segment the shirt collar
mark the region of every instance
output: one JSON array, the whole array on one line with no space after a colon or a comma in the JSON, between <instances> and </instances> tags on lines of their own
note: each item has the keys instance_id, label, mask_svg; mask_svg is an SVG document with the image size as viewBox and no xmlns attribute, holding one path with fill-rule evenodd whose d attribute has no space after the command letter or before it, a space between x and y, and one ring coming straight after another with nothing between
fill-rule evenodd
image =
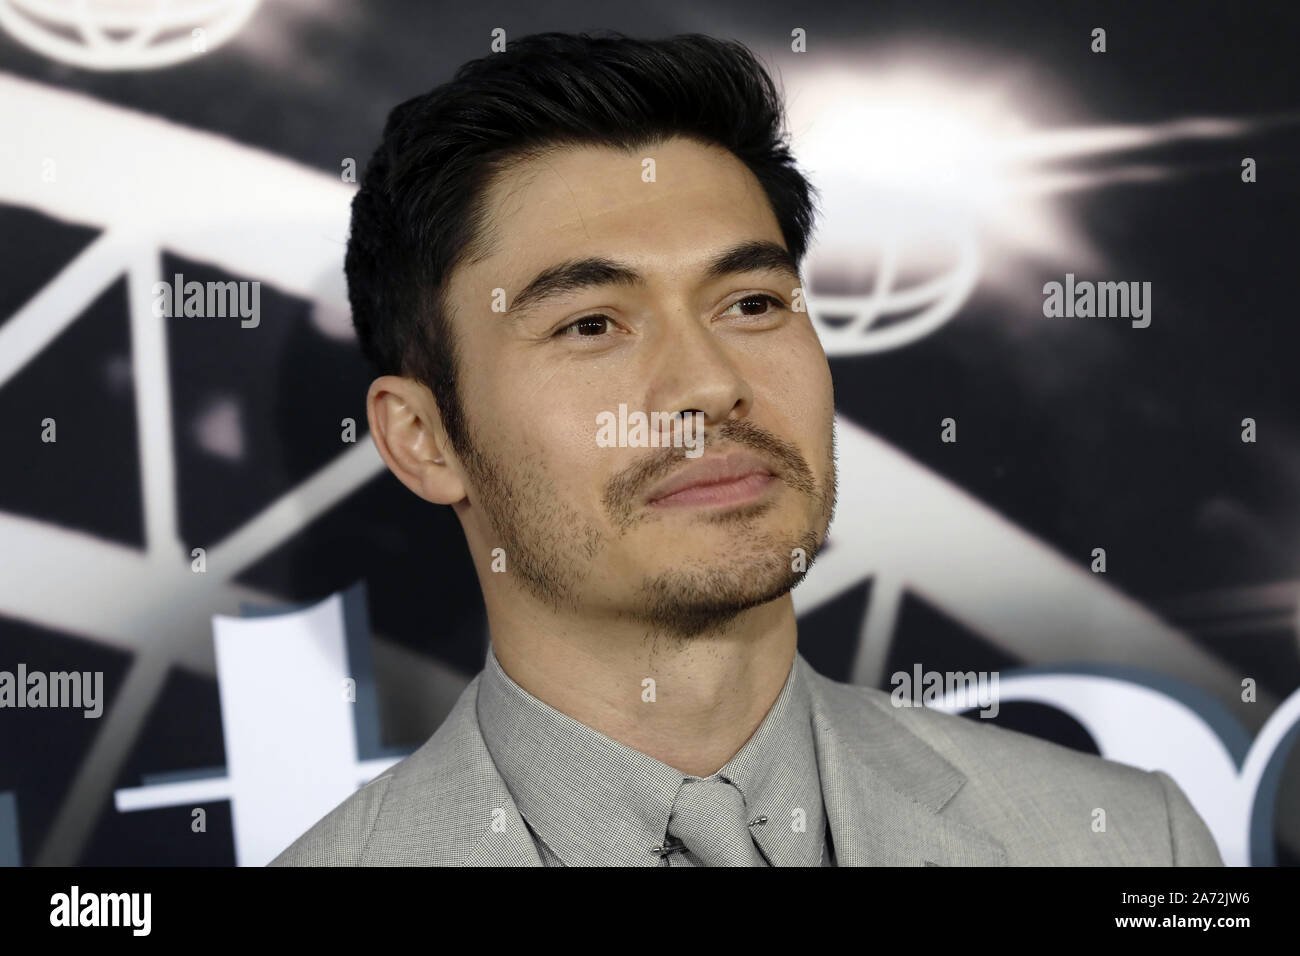
<instances>
[{"instance_id":1,"label":"shirt collar","mask_svg":"<svg viewBox=\"0 0 1300 956\"><path fill-rule=\"evenodd\" d=\"M490 648L478 690L477 712L483 739L521 814L536 835L565 866L659 866L661 857L650 849L663 843L674 802L686 776L672 767L619 742L545 704L508 677ZM716 773L732 781L744 796L748 820L767 816L767 823L750 827L760 848L774 866L817 866L825 843L825 818L817 766L810 694L797 654L782 690L752 738Z\"/></svg>"},{"instance_id":2,"label":"shirt collar","mask_svg":"<svg viewBox=\"0 0 1300 956\"><path fill-rule=\"evenodd\" d=\"M767 821L750 829L772 866L818 866L825 846L825 821L812 721L811 695L796 655L783 689L753 736L717 774L733 782L744 796L749 822L764 816Z\"/></svg>"}]
</instances>

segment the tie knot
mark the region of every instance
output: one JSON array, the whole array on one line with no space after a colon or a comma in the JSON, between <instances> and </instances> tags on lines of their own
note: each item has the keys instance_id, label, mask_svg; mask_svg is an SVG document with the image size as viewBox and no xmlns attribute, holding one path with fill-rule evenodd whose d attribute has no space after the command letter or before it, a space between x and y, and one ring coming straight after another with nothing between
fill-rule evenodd
<instances>
[{"instance_id":1,"label":"tie knot","mask_svg":"<svg viewBox=\"0 0 1300 956\"><path fill-rule=\"evenodd\" d=\"M724 777L714 776L707 778L686 778L678 793L668 825L668 832L677 838L707 866L764 866L747 824L744 798L738 788Z\"/></svg>"},{"instance_id":2,"label":"tie knot","mask_svg":"<svg viewBox=\"0 0 1300 956\"><path fill-rule=\"evenodd\" d=\"M736 816L743 819L745 807L743 796L737 787L725 777L715 776L707 778L687 778L683 783L676 799L674 812L707 815L714 814L727 817Z\"/></svg>"}]
</instances>

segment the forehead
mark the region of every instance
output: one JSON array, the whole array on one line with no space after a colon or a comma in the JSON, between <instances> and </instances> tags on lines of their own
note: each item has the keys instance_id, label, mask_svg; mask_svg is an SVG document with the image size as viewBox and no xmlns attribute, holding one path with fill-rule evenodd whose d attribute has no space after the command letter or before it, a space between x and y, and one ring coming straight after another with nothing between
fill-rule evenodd
<instances>
[{"instance_id":1,"label":"forehead","mask_svg":"<svg viewBox=\"0 0 1300 956\"><path fill-rule=\"evenodd\" d=\"M515 164L496 177L485 194L490 255L456 270L452 283L465 291L502 286L515 293L511 284L563 259L586 255L602 255L634 263L648 275L674 273L692 265L683 256L698 256L701 266L713 251L744 239L768 239L784 244L779 225L755 176L738 158L725 149L678 137L630 152L601 146L565 146Z\"/></svg>"}]
</instances>

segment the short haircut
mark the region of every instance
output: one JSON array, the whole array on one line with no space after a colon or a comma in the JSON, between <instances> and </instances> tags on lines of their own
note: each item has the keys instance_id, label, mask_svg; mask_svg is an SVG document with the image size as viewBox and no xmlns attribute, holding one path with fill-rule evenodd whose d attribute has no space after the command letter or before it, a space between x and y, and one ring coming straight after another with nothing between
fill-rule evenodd
<instances>
[{"instance_id":1,"label":"short haircut","mask_svg":"<svg viewBox=\"0 0 1300 956\"><path fill-rule=\"evenodd\" d=\"M815 219L816 192L796 166L788 145L781 97L766 70L742 43L695 34L641 41L610 30L591 34L539 33L509 43L508 50L464 63L449 82L397 105L389 114L380 143L367 166L353 204L345 267L354 324L363 353L377 373L409 376L429 386L454 449L461 454L473 451L457 386L457 352L445 294L454 267L489 255L487 192L496 175L513 164L555 147L600 145L633 150L679 135L729 150L756 175L796 263L802 263Z\"/></svg>"}]
</instances>

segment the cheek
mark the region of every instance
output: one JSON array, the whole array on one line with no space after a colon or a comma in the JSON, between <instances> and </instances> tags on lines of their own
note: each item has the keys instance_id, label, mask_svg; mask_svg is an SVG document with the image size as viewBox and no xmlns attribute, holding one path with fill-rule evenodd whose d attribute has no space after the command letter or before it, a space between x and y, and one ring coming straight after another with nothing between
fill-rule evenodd
<instances>
[{"instance_id":1,"label":"cheek","mask_svg":"<svg viewBox=\"0 0 1300 956\"><path fill-rule=\"evenodd\" d=\"M813 329L808 326L792 356L792 382L807 382L796 390L801 391L807 413L820 421L833 414L833 382L828 362L823 348Z\"/></svg>"},{"instance_id":2,"label":"cheek","mask_svg":"<svg viewBox=\"0 0 1300 956\"><path fill-rule=\"evenodd\" d=\"M827 417L833 414L833 392L831 375L824 351L811 327L786 337L754 367L756 392L766 397L780 418L799 434L801 442L819 434Z\"/></svg>"},{"instance_id":3,"label":"cheek","mask_svg":"<svg viewBox=\"0 0 1300 956\"><path fill-rule=\"evenodd\" d=\"M524 427L515 429L528 452L529 460L542 466L550 483L573 505L598 498L600 478L608 473L614 463L609 456L618 453L617 449L599 448L596 442L596 411L581 407L551 405L520 410L521 421L525 422Z\"/></svg>"},{"instance_id":4,"label":"cheek","mask_svg":"<svg viewBox=\"0 0 1300 956\"><path fill-rule=\"evenodd\" d=\"M608 456L618 451L597 447L597 413L603 410L592 383L579 375L567 374L563 367L539 375L536 358L518 359L507 353L488 365L493 377L480 376L483 416L478 407L474 408L476 425L481 421L482 441L495 446L499 457L522 475L532 474L555 492L565 503L581 508L599 495L599 482L615 463Z\"/></svg>"}]
</instances>

